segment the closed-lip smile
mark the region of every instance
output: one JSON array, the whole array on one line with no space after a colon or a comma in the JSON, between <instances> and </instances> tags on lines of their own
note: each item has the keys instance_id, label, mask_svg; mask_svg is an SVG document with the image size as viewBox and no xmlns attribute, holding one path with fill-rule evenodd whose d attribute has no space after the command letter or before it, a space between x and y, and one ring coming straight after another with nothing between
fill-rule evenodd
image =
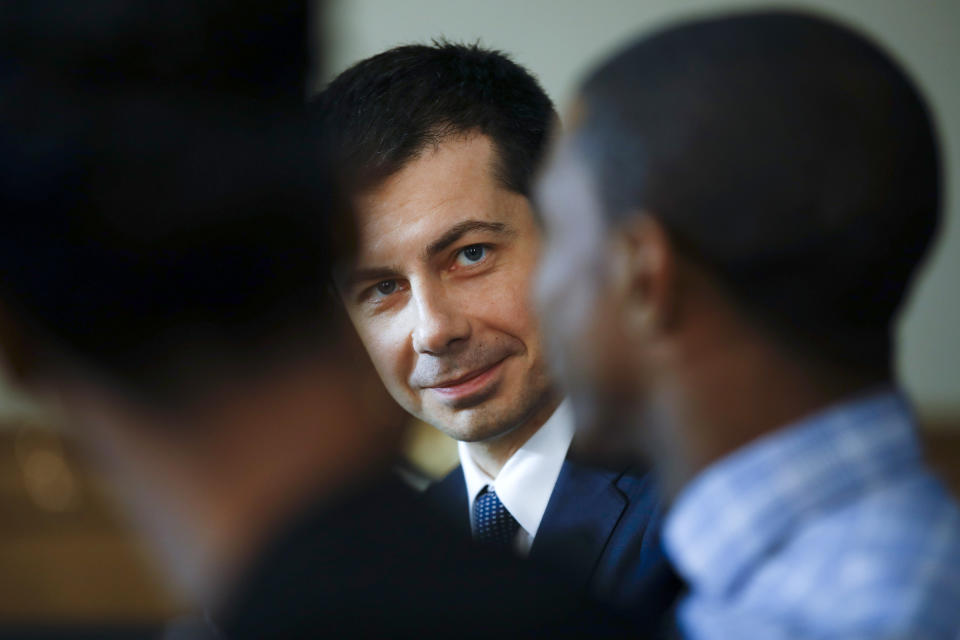
<instances>
[{"instance_id":1,"label":"closed-lip smile","mask_svg":"<svg viewBox=\"0 0 960 640\"><path fill-rule=\"evenodd\" d=\"M440 383L426 387L436 392L450 401L461 401L475 398L491 389L497 381L502 364L506 359L506 357L488 366L469 372L456 378L444 381Z\"/></svg>"}]
</instances>

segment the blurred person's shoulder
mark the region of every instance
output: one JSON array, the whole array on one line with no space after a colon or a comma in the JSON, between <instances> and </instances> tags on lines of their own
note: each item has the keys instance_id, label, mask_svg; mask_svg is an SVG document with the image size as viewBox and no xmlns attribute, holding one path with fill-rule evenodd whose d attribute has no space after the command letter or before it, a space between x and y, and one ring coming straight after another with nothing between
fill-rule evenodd
<instances>
[{"instance_id":1,"label":"blurred person's shoulder","mask_svg":"<svg viewBox=\"0 0 960 640\"><path fill-rule=\"evenodd\" d=\"M954 638L960 625L960 509L936 479L921 468L891 482L871 493L803 521L742 583L744 588L731 599L697 597L680 605L681 628L691 637L706 638L748 637L755 638Z\"/></svg>"},{"instance_id":2,"label":"blurred person's shoulder","mask_svg":"<svg viewBox=\"0 0 960 640\"><path fill-rule=\"evenodd\" d=\"M845 630L854 636L883 637L898 629L908 637L951 637L960 627L960 609L956 605L960 592L960 507L939 481L922 466L877 487L869 493L802 523L788 541L758 573L745 598L765 601L774 612L779 606L785 619L800 618L808 628L819 626L824 633Z\"/></svg>"},{"instance_id":3,"label":"blurred person's shoulder","mask_svg":"<svg viewBox=\"0 0 960 640\"><path fill-rule=\"evenodd\" d=\"M228 638L250 638L281 634L285 637L311 637L322 634L362 637L380 635L395 637L516 637L547 634L551 637L580 637L591 634L615 638L624 636L620 623L563 587L538 575L516 561L473 546L433 515L417 493L395 478L382 478L334 504L322 504L309 511L269 548L234 600L224 625Z\"/></svg>"}]
</instances>

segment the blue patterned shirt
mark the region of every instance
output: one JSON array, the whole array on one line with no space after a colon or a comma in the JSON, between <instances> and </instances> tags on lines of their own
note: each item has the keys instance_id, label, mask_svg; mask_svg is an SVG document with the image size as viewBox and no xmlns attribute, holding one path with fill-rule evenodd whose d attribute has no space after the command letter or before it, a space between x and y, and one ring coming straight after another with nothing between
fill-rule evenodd
<instances>
[{"instance_id":1,"label":"blue patterned shirt","mask_svg":"<svg viewBox=\"0 0 960 640\"><path fill-rule=\"evenodd\" d=\"M842 404L752 442L704 470L680 493L665 521L664 542L668 555L691 589L678 609L678 624L684 636L692 639L869 638L960 638L960 513L957 504L923 464L911 409L901 395L892 390Z\"/></svg>"}]
</instances>

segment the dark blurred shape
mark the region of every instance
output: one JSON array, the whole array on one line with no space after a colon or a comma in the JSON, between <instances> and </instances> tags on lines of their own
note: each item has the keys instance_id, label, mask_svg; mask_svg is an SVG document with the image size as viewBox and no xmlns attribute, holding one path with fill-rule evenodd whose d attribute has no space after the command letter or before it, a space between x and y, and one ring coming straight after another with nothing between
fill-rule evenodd
<instances>
[{"instance_id":1,"label":"dark blurred shape","mask_svg":"<svg viewBox=\"0 0 960 640\"><path fill-rule=\"evenodd\" d=\"M311 2L282 0L273 3L251 0L147 1L92 0L81 2L66 0L5 0L0 11L0 45L7 69L19 67L36 76L86 92L98 87L129 93L136 90L190 92L260 98L273 103L282 98L296 104L303 101L306 75L318 62L318 48L308 49Z\"/></svg>"},{"instance_id":2,"label":"dark blurred shape","mask_svg":"<svg viewBox=\"0 0 960 640\"><path fill-rule=\"evenodd\" d=\"M245 360L260 358L265 336L278 329L290 334L291 342L321 340L326 296L319 277L350 244L349 227L337 221L336 195L327 179L318 129L302 116L302 90L308 52L307 2L99 2L13 3L5 12L0 78L0 205L7 213L0 248L0 269L6 301L25 317L30 351L52 342L66 355L86 360L131 389L167 400L202 385L210 369L225 366L242 372Z\"/></svg>"},{"instance_id":3,"label":"dark blurred shape","mask_svg":"<svg viewBox=\"0 0 960 640\"><path fill-rule=\"evenodd\" d=\"M320 509L306 513L267 549L263 562L246 580L231 608L235 615L223 628L228 638L255 640L280 633L285 637L502 638L548 637L552 638L629 637L623 626L586 604L561 585L522 568L517 560L464 544L428 508L414 491L397 479L387 479L335 504L322 504Z\"/></svg>"}]
</instances>

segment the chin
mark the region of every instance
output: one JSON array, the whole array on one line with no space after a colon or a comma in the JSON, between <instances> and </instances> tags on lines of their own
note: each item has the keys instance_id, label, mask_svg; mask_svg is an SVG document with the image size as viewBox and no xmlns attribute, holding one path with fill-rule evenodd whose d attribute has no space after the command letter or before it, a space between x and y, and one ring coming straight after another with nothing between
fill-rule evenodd
<instances>
[{"instance_id":1,"label":"chin","mask_svg":"<svg viewBox=\"0 0 960 640\"><path fill-rule=\"evenodd\" d=\"M438 411L427 417L426 421L456 440L466 442L480 442L497 438L510 432L519 425L525 412L502 407L490 406L494 403L485 403L476 407L452 412L446 411Z\"/></svg>"},{"instance_id":2,"label":"chin","mask_svg":"<svg viewBox=\"0 0 960 640\"><path fill-rule=\"evenodd\" d=\"M509 423L505 425L498 421L492 421L485 419L462 417L457 416L443 421L432 421L431 424L457 441L470 442L480 442L498 437L511 431L514 425Z\"/></svg>"}]
</instances>

